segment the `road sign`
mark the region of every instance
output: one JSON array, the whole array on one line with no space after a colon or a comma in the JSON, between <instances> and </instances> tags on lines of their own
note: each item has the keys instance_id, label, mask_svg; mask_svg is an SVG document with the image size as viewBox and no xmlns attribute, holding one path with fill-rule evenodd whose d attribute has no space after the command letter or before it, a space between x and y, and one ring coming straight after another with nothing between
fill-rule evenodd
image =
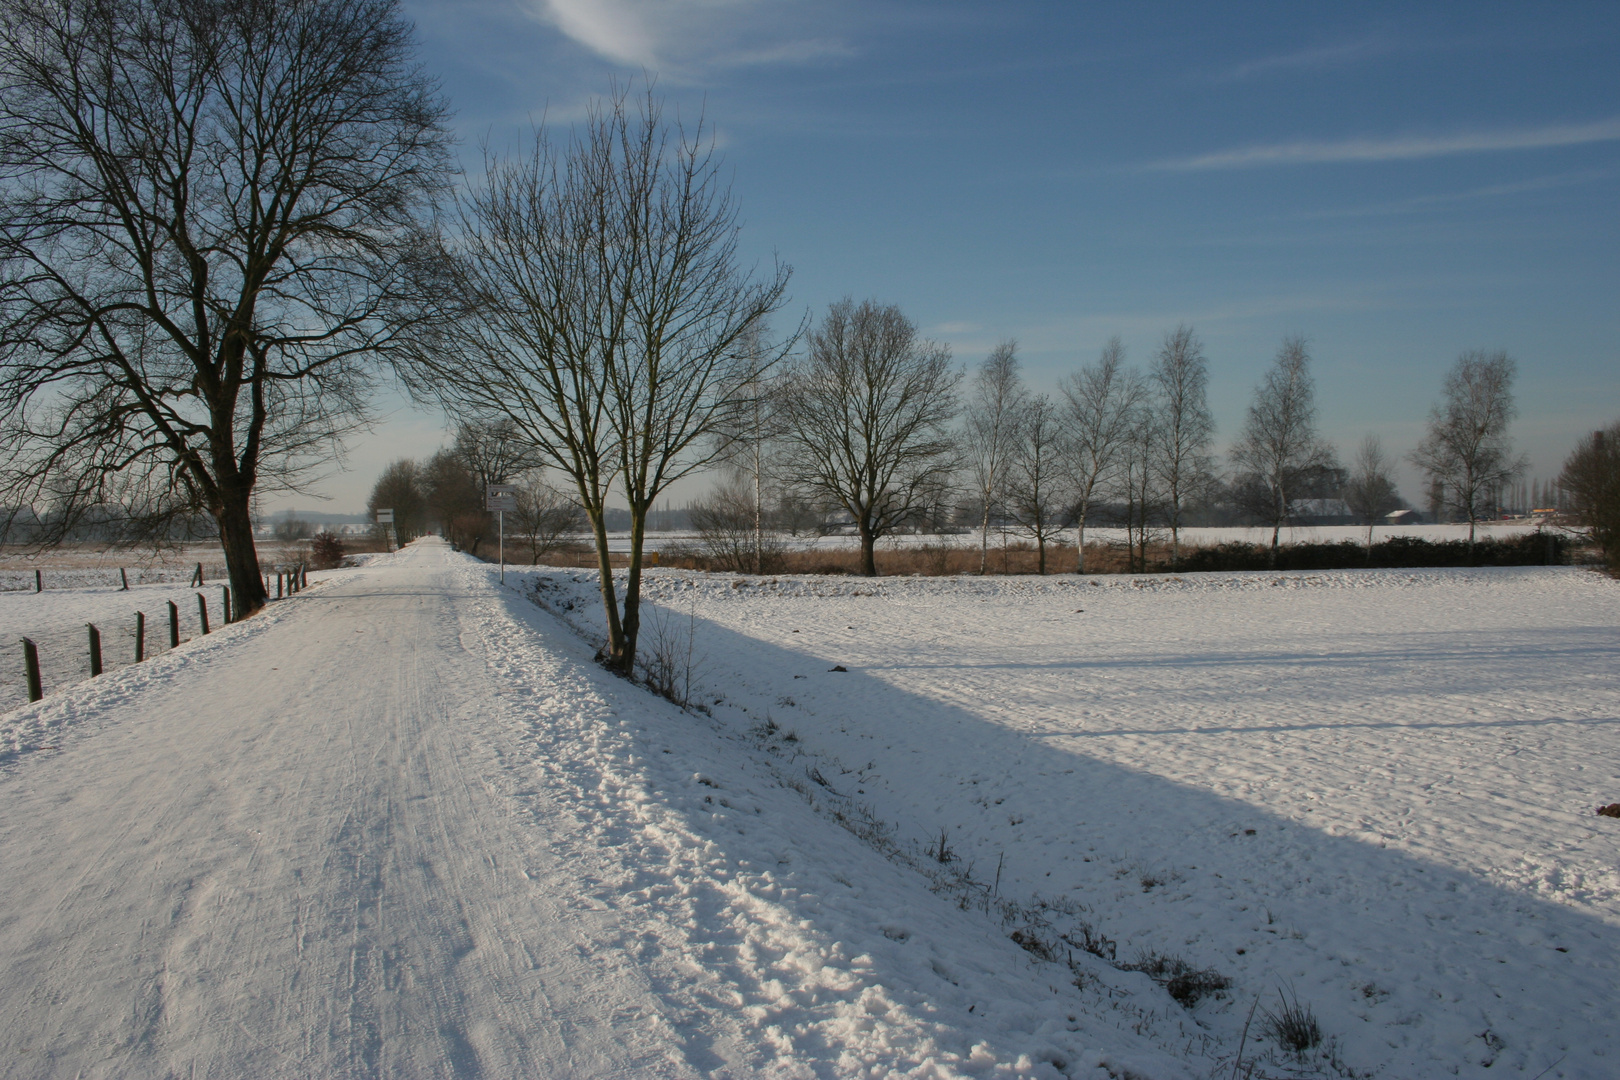
<instances>
[{"instance_id":1,"label":"road sign","mask_svg":"<svg viewBox=\"0 0 1620 1080\"><path fill-rule=\"evenodd\" d=\"M490 511L517 511L517 486L509 484L490 484L487 488L487 496L486 509Z\"/></svg>"},{"instance_id":2,"label":"road sign","mask_svg":"<svg viewBox=\"0 0 1620 1080\"><path fill-rule=\"evenodd\" d=\"M376 511L376 524L392 524L394 521L394 511L391 509L380 509Z\"/></svg>"}]
</instances>

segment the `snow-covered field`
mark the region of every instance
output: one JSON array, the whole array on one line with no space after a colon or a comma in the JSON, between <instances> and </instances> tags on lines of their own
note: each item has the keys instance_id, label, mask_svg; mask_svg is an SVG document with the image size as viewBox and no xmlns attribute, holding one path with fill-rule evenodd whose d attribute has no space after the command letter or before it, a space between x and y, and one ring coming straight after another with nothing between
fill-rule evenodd
<instances>
[{"instance_id":1,"label":"snow-covered field","mask_svg":"<svg viewBox=\"0 0 1620 1080\"><path fill-rule=\"evenodd\" d=\"M1620 822L1593 815L1595 804L1620 800L1620 585L1584 571L1554 568L1079 579L764 579L655 571L647 638L692 672L695 709L682 711L592 663L597 606L590 573L495 570L429 541L331 578L260 616L0 718L0 1076L77 1076L1275 1077L1299 1075L1613 1077L1620 1050L1611 1011L1620 971ZM1231 985L1186 1007L1133 963L1148 952L1222 975ZM1327 1041L1298 1059L1262 1034L1281 991L1313 1009Z\"/></svg>"},{"instance_id":2,"label":"snow-covered field","mask_svg":"<svg viewBox=\"0 0 1620 1080\"><path fill-rule=\"evenodd\" d=\"M1140 1030L1202 1071L1235 1051L1252 1001L1276 1009L1279 988L1311 1005L1347 1068L1392 1075L1620 1076L1620 1041L1612 1015L1620 967L1620 822L1594 815L1596 805L1620 800L1620 584L1584 570L1528 568L1056 579L762 579L661 571L648 587L678 653L690 626L699 687L718 721L737 731L766 718L794 736L795 760L921 847L946 843L983 880L999 870L1002 897L1065 899L1084 909L1046 935L1083 922L1116 944L1122 962L1148 949L1230 977L1232 989L1190 1011L1150 1007ZM591 575L548 576L540 594L588 629L597 618ZM1078 994L1094 1014L1140 1007L1101 982Z\"/></svg>"}]
</instances>

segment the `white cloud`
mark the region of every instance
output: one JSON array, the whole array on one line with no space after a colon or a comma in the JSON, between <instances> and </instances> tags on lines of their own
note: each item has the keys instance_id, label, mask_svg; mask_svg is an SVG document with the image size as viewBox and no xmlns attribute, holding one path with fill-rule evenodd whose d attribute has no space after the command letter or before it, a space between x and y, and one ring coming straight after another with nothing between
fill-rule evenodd
<instances>
[{"instance_id":1,"label":"white cloud","mask_svg":"<svg viewBox=\"0 0 1620 1080\"><path fill-rule=\"evenodd\" d=\"M660 65L653 47L653 35L642 12L635 5L614 0L546 0L545 8L550 18L563 33L608 59L655 69Z\"/></svg>"},{"instance_id":2,"label":"white cloud","mask_svg":"<svg viewBox=\"0 0 1620 1080\"><path fill-rule=\"evenodd\" d=\"M537 14L574 41L605 59L680 81L698 80L707 72L724 68L803 63L854 56L854 50L840 39L819 32L828 19L825 7L784 3L779 0L534 0Z\"/></svg>"},{"instance_id":3,"label":"white cloud","mask_svg":"<svg viewBox=\"0 0 1620 1080\"><path fill-rule=\"evenodd\" d=\"M1328 142L1307 141L1232 149L1158 164L1157 169L1191 171L1305 164L1412 160L1468 153L1538 149L1573 146L1620 140L1620 116L1588 123L1435 136L1353 139Z\"/></svg>"}]
</instances>

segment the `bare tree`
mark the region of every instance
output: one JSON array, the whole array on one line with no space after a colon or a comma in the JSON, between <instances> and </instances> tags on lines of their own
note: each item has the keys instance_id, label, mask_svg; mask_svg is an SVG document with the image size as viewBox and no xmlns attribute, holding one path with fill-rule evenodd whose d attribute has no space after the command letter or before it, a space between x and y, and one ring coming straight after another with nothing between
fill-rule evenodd
<instances>
[{"instance_id":1,"label":"bare tree","mask_svg":"<svg viewBox=\"0 0 1620 1080\"><path fill-rule=\"evenodd\" d=\"M947 427L956 414L959 373L953 370L948 348L919 338L914 325L895 307L845 299L832 305L823 321L809 333L807 354L790 374L784 397L795 477L803 486L849 512L859 533L863 574L875 577L875 542L938 499L939 488L956 466L956 446Z\"/></svg>"},{"instance_id":2,"label":"bare tree","mask_svg":"<svg viewBox=\"0 0 1620 1080\"><path fill-rule=\"evenodd\" d=\"M1108 340L1097 363L1074 374L1061 385L1067 402L1067 418L1073 475L1072 483L1076 517L1077 573L1085 573L1085 527L1094 504L1109 490L1144 401L1146 389L1139 375L1124 367L1124 347L1117 336Z\"/></svg>"},{"instance_id":3,"label":"bare tree","mask_svg":"<svg viewBox=\"0 0 1620 1080\"><path fill-rule=\"evenodd\" d=\"M1275 566L1279 548L1281 527L1289 518L1296 485L1310 472L1334 466L1333 450L1317 435L1313 380L1309 371L1310 357L1303 338L1295 336L1284 339L1271 368L1256 388L1241 437L1229 453L1236 470L1247 477L1260 494L1258 509L1266 523L1272 527L1271 560Z\"/></svg>"},{"instance_id":4,"label":"bare tree","mask_svg":"<svg viewBox=\"0 0 1620 1080\"><path fill-rule=\"evenodd\" d=\"M1157 468L1163 437L1156 429L1157 418L1150 408L1143 406L1134 411L1127 435L1122 445L1108 495L1114 514L1126 530L1128 566L1132 572L1147 572L1147 545L1153 541L1157 525L1164 520L1165 495L1161 486L1161 471Z\"/></svg>"},{"instance_id":5,"label":"bare tree","mask_svg":"<svg viewBox=\"0 0 1620 1080\"><path fill-rule=\"evenodd\" d=\"M783 432L784 419L780 403L780 378L775 369L775 355L766 344L768 332L764 326L753 327L744 343L744 361L740 371L743 382L728 395L736 404L721 423L717 438L719 457L751 493L749 517L753 556L752 573L764 574L767 556L779 553L779 545L768 543L766 536L766 509L776 465L775 458ZM722 516L729 522L736 508L735 492L728 487ZM740 564L732 568L740 572L748 568Z\"/></svg>"},{"instance_id":6,"label":"bare tree","mask_svg":"<svg viewBox=\"0 0 1620 1080\"><path fill-rule=\"evenodd\" d=\"M1155 417L1152 428L1156 436L1152 461L1171 538L1172 567L1179 561L1179 532L1188 507L1202 500L1212 484L1212 471L1209 447L1214 435L1214 422L1207 404L1207 363L1201 343L1190 327L1182 325L1167 335L1149 371Z\"/></svg>"},{"instance_id":7,"label":"bare tree","mask_svg":"<svg viewBox=\"0 0 1620 1080\"><path fill-rule=\"evenodd\" d=\"M1368 434L1365 438L1355 457L1351 474L1341 493L1341 497L1350 510L1368 526L1366 544L1370 557L1374 527L1384 516L1401 507L1402 503L1392 476L1392 464L1385 455L1378 436Z\"/></svg>"},{"instance_id":8,"label":"bare tree","mask_svg":"<svg viewBox=\"0 0 1620 1080\"><path fill-rule=\"evenodd\" d=\"M219 530L237 610L250 614L266 600L249 518L255 490L293 490L309 468L331 462L341 436L362 424L370 371L423 311L414 270L422 222L448 180L449 158L444 104L413 58L412 30L394 0L284 0L276 3L32 0L0 9L0 408L6 447L0 482L11 506L46 501L63 528L96 506L117 503L156 530L173 517L206 511Z\"/></svg>"},{"instance_id":9,"label":"bare tree","mask_svg":"<svg viewBox=\"0 0 1620 1080\"><path fill-rule=\"evenodd\" d=\"M1564 463L1558 482L1579 522L1589 528L1612 573L1620 573L1620 421L1584 437Z\"/></svg>"},{"instance_id":10,"label":"bare tree","mask_svg":"<svg viewBox=\"0 0 1620 1080\"><path fill-rule=\"evenodd\" d=\"M782 561L784 545L777 535L766 536L760 525L760 511L755 490L745 475L738 473L692 504L690 511L693 529L698 533L701 551L711 562L714 568L727 571L762 573L774 571Z\"/></svg>"},{"instance_id":11,"label":"bare tree","mask_svg":"<svg viewBox=\"0 0 1620 1080\"><path fill-rule=\"evenodd\" d=\"M1027 399L1020 375L1015 341L1010 339L998 344L975 373L965 410L966 449L981 507L981 546L980 575L987 572L989 527L992 514L1003 493L1008 462L1017 439L1017 418Z\"/></svg>"},{"instance_id":12,"label":"bare tree","mask_svg":"<svg viewBox=\"0 0 1620 1080\"><path fill-rule=\"evenodd\" d=\"M540 557L562 546L570 536L581 531L584 525L583 516L578 504L564 492L548 482L540 470L534 470L517 483L517 508L512 514L512 526L517 536L524 537L529 550L532 564L538 564Z\"/></svg>"},{"instance_id":13,"label":"bare tree","mask_svg":"<svg viewBox=\"0 0 1620 1080\"><path fill-rule=\"evenodd\" d=\"M1015 438L1008 460L1004 489L1006 510L1018 529L1037 543L1038 573L1047 574L1047 547L1057 540L1070 519L1074 498L1069 462L1070 453L1060 410L1047 395L1040 395L1025 403L1016 413Z\"/></svg>"},{"instance_id":14,"label":"bare tree","mask_svg":"<svg viewBox=\"0 0 1620 1080\"><path fill-rule=\"evenodd\" d=\"M491 484L505 484L524 474L543 467L544 461L537 449L523 437L508 420L471 420L458 423L453 451L474 478L481 498Z\"/></svg>"},{"instance_id":15,"label":"bare tree","mask_svg":"<svg viewBox=\"0 0 1620 1080\"><path fill-rule=\"evenodd\" d=\"M1445 378L1442 401L1431 408L1425 436L1410 458L1442 493L1447 504L1469 521L1469 558L1473 556L1478 518L1501 485L1522 475L1529 461L1515 452L1507 432L1516 411L1511 391L1517 364L1504 352L1470 351L1461 354Z\"/></svg>"},{"instance_id":16,"label":"bare tree","mask_svg":"<svg viewBox=\"0 0 1620 1080\"><path fill-rule=\"evenodd\" d=\"M595 539L608 638L602 654L609 668L632 675L640 626L640 589L647 512L669 484L714 459L716 435L738 407L735 390L746 383L750 335L782 304L789 271L780 265L762 281L740 265L737 214L712 141L701 120L692 131L664 120L662 102L650 88L636 102L620 91L593 106L582 126L566 139L538 129L532 155L486 159L483 181L463 198L457 247L444 253L448 289L468 303L465 314L420 340L407 375L419 396L441 401L453 414L505 420L571 481ZM630 550L621 603L608 550L606 515L610 489L630 504Z\"/></svg>"}]
</instances>

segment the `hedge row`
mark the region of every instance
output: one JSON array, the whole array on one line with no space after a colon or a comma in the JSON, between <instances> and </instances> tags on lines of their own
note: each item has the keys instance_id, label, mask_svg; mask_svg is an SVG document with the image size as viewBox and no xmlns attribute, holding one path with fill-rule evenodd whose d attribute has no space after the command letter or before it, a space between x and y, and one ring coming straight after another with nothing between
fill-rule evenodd
<instances>
[{"instance_id":1,"label":"hedge row","mask_svg":"<svg viewBox=\"0 0 1620 1080\"><path fill-rule=\"evenodd\" d=\"M1478 539L1471 552L1466 540L1433 541L1400 535L1373 544L1371 548L1349 540L1332 543L1305 543L1281 545L1274 564L1269 545L1235 542L1185 551L1176 569L1183 571L1300 570L1327 570L1336 569L1544 565L1568 562L1568 538L1558 533L1527 533L1509 538Z\"/></svg>"}]
</instances>

